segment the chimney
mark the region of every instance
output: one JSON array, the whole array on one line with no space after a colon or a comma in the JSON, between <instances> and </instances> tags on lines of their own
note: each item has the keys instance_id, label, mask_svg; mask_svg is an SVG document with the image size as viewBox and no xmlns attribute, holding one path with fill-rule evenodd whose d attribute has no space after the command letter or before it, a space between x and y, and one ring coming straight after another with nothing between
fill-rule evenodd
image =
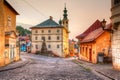
<instances>
[{"instance_id":1,"label":"chimney","mask_svg":"<svg viewBox=\"0 0 120 80\"><path fill-rule=\"evenodd\" d=\"M53 20L53 18L54 17L50 16L50 19Z\"/></svg>"}]
</instances>

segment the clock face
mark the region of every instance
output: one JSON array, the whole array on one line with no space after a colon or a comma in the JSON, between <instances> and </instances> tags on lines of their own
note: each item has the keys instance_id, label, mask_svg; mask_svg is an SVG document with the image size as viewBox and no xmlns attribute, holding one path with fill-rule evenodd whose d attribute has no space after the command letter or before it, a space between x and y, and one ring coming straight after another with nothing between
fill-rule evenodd
<instances>
[{"instance_id":1,"label":"clock face","mask_svg":"<svg viewBox=\"0 0 120 80\"><path fill-rule=\"evenodd\" d=\"M11 27L12 25L11 20L11 16L8 16L8 26Z\"/></svg>"}]
</instances>

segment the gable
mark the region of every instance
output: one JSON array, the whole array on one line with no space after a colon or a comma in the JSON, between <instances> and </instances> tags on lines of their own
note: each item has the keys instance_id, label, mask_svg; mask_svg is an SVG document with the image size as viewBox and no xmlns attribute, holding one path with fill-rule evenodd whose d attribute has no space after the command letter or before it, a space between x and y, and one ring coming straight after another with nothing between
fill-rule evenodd
<instances>
[{"instance_id":1,"label":"gable","mask_svg":"<svg viewBox=\"0 0 120 80\"><path fill-rule=\"evenodd\" d=\"M17 15L19 15L19 14L9 3L5 0L4 1L4 5L6 6Z\"/></svg>"}]
</instances>

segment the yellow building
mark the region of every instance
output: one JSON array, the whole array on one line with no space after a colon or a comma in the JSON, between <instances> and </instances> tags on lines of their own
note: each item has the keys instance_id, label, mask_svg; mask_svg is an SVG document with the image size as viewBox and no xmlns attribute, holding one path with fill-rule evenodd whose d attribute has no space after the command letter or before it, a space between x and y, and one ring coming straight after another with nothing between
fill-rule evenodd
<instances>
[{"instance_id":1,"label":"yellow building","mask_svg":"<svg viewBox=\"0 0 120 80\"><path fill-rule=\"evenodd\" d=\"M12 6L5 0L0 0L0 40L1 38L0 47L0 66L5 66L7 64L11 63L11 62L19 60L19 47L16 46L16 42L17 44L16 39L17 38L16 31L16 15L18 15L18 14Z\"/></svg>"},{"instance_id":2,"label":"yellow building","mask_svg":"<svg viewBox=\"0 0 120 80\"><path fill-rule=\"evenodd\" d=\"M99 61L99 57L100 53L103 53L104 57L103 55L103 61L101 62L111 62L111 50L110 52L111 44L111 37L109 32L103 30L101 26L102 26L100 21L98 20L96 20L85 32L77 36L78 41L79 39L80 45L80 53L79 57L80 59L94 63L100 62ZM106 26L106 30L107 29L111 28L111 24L109 24Z\"/></svg>"},{"instance_id":3,"label":"yellow building","mask_svg":"<svg viewBox=\"0 0 120 80\"><path fill-rule=\"evenodd\" d=\"M62 57L66 57L69 53L69 39L68 41L69 35L68 22L67 13L66 6L64 10L63 20L60 20L58 25L58 23L54 21L52 16L50 16L50 18L37 25L33 27L31 27L32 31L32 49L31 47L32 51L30 52L35 53L37 52L35 51L41 51L43 40L45 40L46 46L47 47L47 51L51 51L56 55Z\"/></svg>"}]
</instances>

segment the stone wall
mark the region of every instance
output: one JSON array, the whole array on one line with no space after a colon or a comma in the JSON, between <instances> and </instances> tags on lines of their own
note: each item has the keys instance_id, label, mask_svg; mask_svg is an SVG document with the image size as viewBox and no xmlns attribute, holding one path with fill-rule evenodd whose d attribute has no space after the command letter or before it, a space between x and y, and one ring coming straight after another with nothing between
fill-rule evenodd
<instances>
[{"instance_id":1,"label":"stone wall","mask_svg":"<svg viewBox=\"0 0 120 80\"><path fill-rule=\"evenodd\" d=\"M119 24L118 30L114 31L114 34L112 36L112 54L113 62L113 66L115 69L119 69L120 71L120 26Z\"/></svg>"},{"instance_id":2,"label":"stone wall","mask_svg":"<svg viewBox=\"0 0 120 80\"><path fill-rule=\"evenodd\" d=\"M114 1L116 0L111 0L112 7L111 10L112 15L111 16L112 24L114 32L113 31L112 38L112 51L113 65L114 69L120 70L120 3L115 4Z\"/></svg>"}]
</instances>

